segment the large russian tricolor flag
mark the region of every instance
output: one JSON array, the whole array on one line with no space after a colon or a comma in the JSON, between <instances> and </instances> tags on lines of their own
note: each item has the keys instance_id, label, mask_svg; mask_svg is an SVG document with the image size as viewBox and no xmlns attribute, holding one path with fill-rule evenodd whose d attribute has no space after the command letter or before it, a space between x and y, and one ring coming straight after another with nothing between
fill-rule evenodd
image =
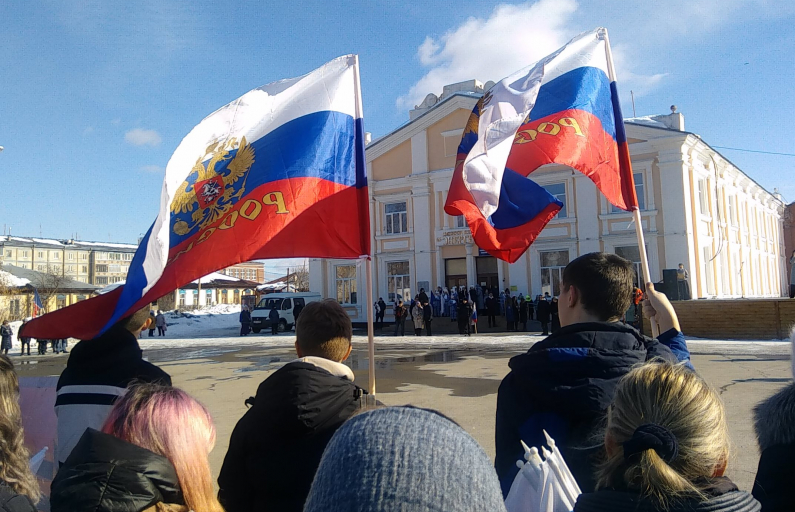
<instances>
[{"instance_id":1,"label":"large russian tricolor flag","mask_svg":"<svg viewBox=\"0 0 795 512\"><path fill-rule=\"evenodd\" d=\"M623 121L615 81L610 79L611 74L605 30L598 29L577 36L555 53L495 84L475 106L463 135L445 209L449 215L465 215L477 246L497 257L513 263L521 256L563 205L528 176L543 165L554 163L570 166L588 176L611 203L625 210L638 208Z\"/></svg>"},{"instance_id":2,"label":"large russian tricolor flag","mask_svg":"<svg viewBox=\"0 0 795 512\"><path fill-rule=\"evenodd\" d=\"M185 137L167 164L158 216L139 245L123 287L29 321L24 328L26 337L93 339L119 320L181 286L218 269L249 260L288 257L358 258L370 254L369 207L364 155L364 141L357 55L342 56L301 77L279 81L253 90L208 116Z\"/></svg>"}]
</instances>

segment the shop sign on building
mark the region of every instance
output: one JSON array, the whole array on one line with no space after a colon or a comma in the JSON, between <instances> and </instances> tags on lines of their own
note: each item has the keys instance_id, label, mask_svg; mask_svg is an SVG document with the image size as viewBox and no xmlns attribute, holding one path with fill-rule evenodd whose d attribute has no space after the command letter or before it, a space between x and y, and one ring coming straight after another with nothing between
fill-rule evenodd
<instances>
[{"instance_id":1,"label":"shop sign on building","mask_svg":"<svg viewBox=\"0 0 795 512\"><path fill-rule=\"evenodd\" d=\"M458 245L473 244L473 239L470 230L460 230L458 231L452 231L444 233L442 236L438 237L436 241L438 245Z\"/></svg>"}]
</instances>

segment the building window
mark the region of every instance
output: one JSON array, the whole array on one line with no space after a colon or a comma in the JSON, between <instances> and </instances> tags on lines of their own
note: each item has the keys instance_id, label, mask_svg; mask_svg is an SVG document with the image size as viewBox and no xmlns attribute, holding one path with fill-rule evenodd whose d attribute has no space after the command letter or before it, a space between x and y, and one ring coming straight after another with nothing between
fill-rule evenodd
<instances>
[{"instance_id":1,"label":"building window","mask_svg":"<svg viewBox=\"0 0 795 512\"><path fill-rule=\"evenodd\" d=\"M540 252L540 261L542 286L541 293L548 293L553 296L559 296L563 270L569 262L569 250L561 250L555 251Z\"/></svg>"},{"instance_id":2,"label":"building window","mask_svg":"<svg viewBox=\"0 0 795 512\"><path fill-rule=\"evenodd\" d=\"M408 232L407 225L407 202L399 202L397 203L389 203L385 204L385 216L386 234L396 234Z\"/></svg>"},{"instance_id":3,"label":"building window","mask_svg":"<svg viewBox=\"0 0 795 512\"><path fill-rule=\"evenodd\" d=\"M713 258L711 249L707 246L702 248L703 259L705 270L706 290L708 295L716 295L715 283L713 269Z\"/></svg>"},{"instance_id":4,"label":"building window","mask_svg":"<svg viewBox=\"0 0 795 512\"><path fill-rule=\"evenodd\" d=\"M75 271L75 266L73 265L67 265L66 267L66 271L70 273L74 273Z\"/></svg>"},{"instance_id":5,"label":"building window","mask_svg":"<svg viewBox=\"0 0 795 512\"><path fill-rule=\"evenodd\" d=\"M95 284L100 285L107 285L108 283L108 277L103 276L101 277L96 277L95 280Z\"/></svg>"},{"instance_id":6,"label":"building window","mask_svg":"<svg viewBox=\"0 0 795 512\"><path fill-rule=\"evenodd\" d=\"M233 292L234 302L235 304L239 304L240 302L240 291L236 289Z\"/></svg>"},{"instance_id":7,"label":"building window","mask_svg":"<svg viewBox=\"0 0 795 512\"><path fill-rule=\"evenodd\" d=\"M21 301L18 299L11 299L9 303L10 314L12 318L16 318L21 316Z\"/></svg>"},{"instance_id":8,"label":"building window","mask_svg":"<svg viewBox=\"0 0 795 512\"><path fill-rule=\"evenodd\" d=\"M96 272L103 273L107 273L108 271L108 265L106 264L97 264L96 267Z\"/></svg>"},{"instance_id":9,"label":"building window","mask_svg":"<svg viewBox=\"0 0 795 512\"><path fill-rule=\"evenodd\" d=\"M555 183L557 184L544 185L543 188L563 204L563 206L556 216L559 218L567 218L566 187L565 183Z\"/></svg>"},{"instance_id":10,"label":"building window","mask_svg":"<svg viewBox=\"0 0 795 512\"><path fill-rule=\"evenodd\" d=\"M80 259L84 261L86 261L88 258L88 254L86 253L82 253Z\"/></svg>"},{"instance_id":11,"label":"building window","mask_svg":"<svg viewBox=\"0 0 795 512\"><path fill-rule=\"evenodd\" d=\"M68 255L68 260L70 260L70 261L75 259L75 254L71 252L69 252Z\"/></svg>"},{"instance_id":12,"label":"building window","mask_svg":"<svg viewBox=\"0 0 795 512\"><path fill-rule=\"evenodd\" d=\"M44 258L44 252L42 251L37 251L37 257L40 258Z\"/></svg>"},{"instance_id":13,"label":"building window","mask_svg":"<svg viewBox=\"0 0 795 512\"><path fill-rule=\"evenodd\" d=\"M37 267L37 271L42 272L46 272L47 268L47 266L42 264L38 264Z\"/></svg>"},{"instance_id":14,"label":"building window","mask_svg":"<svg viewBox=\"0 0 795 512\"><path fill-rule=\"evenodd\" d=\"M635 274L634 282L636 287L644 290L645 286L641 286L640 277L642 274L641 260L639 248L636 244L632 246L615 247L615 254L633 263Z\"/></svg>"},{"instance_id":15,"label":"building window","mask_svg":"<svg viewBox=\"0 0 795 512\"><path fill-rule=\"evenodd\" d=\"M635 186L635 189L638 201L639 210L645 210L645 195L644 172L636 172L638 173L633 173L633 177ZM610 208L611 213L618 213L626 211L615 206L610 203L611 209Z\"/></svg>"},{"instance_id":16,"label":"building window","mask_svg":"<svg viewBox=\"0 0 795 512\"><path fill-rule=\"evenodd\" d=\"M185 296L186 298L185 290L179 290L179 304L180 306L184 306L186 305L186 301Z\"/></svg>"},{"instance_id":17,"label":"building window","mask_svg":"<svg viewBox=\"0 0 795 512\"><path fill-rule=\"evenodd\" d=\"M357 304L357 293L356 270L355 265L338 265L335 270L336 276L336 295L337 301L341 304Z\"/></svg>"},{"instance_id":18,"label":"building window","mask_svg":"<svg viewBox=\"0 0 795 512\"><path fill-rule=\"evenodd\" d=\"M56 309L60 309L66 307L66 296L62 294L58 294L56 297Z\"/></svg>"},{"instance_id":19,"label":"building window","mask_svg":"<svg viewBox=\"0 0 795 512\"><path fill-rule=\"evenodd\" d=\"M22 257L23 257L27 258L29 255L28 251L26 250L24 251L22 251Z\"/></svg>"},{"instance_id":20,"label":"building window","mask_svg":"<svg viewBox=\"0 0 795 512\"><path fill-rule=\"evenodd\" d=\"M387 278L388 300L391 302L396 302L396 299L400 298L404 300L411 300L411 291L410 268L409 261L387 262Z\"/></svg>"},{"instance_id":21,"label":"building window","mask_svg":"<svg viewBox=\"0 0 795 512\"><path fill-rule=\"evenodd\" d=\"M699 179L698 184L698 192L700 209L700 213L704 215L709 215L709 204L707 195L708 191L708 184L706 179Z\"/></svg>"},{"instance_id":22,"label":"building window","mask_svg":"<svg viewBox=\"0 0 795 512\"><path fill-rule=\"evenodd\" d=\"M60 253L58 252L51 252L51 258L55 260L61 259L60 258Z\"/></svg>"},{"instance_id":23,"label":"building window","mask_svg":"<svg viewBox=\"0 0 795 512\"><path fill-rule=\"evenodd\" d=\"M467 223L465 218L463 215L459 215L455 217L455 227L458 228L465 228L467 227Z\"/></svg>"},{"instance_id":24,"label":"building window","mask_svg":"<svg viewBox=\"0 0 795 512\"><path fill-rule=\"evenodd\" d=\"M87 265L83 265L79 268L81 268L81 273L87 273L88 271L88 267Z\"/></svg>"},{"instance_id":25,"label":"building window","mask_svg":"<svg viewBox=\"0 0 795 512\"><path fill-rule=\"evenodd\" d=\"M730 195L728 199L729 215L729 221L732 226L738 226L737 206L736 201L736 196Z\"/></svg>"}]
</instances>

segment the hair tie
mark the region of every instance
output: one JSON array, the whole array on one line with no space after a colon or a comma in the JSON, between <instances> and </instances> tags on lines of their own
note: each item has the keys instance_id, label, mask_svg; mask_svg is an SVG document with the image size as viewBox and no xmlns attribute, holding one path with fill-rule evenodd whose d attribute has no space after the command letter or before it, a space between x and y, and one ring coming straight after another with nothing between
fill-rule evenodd
<instances>
[{"instance_id":1,"label":"hair tie","mask_svg":"<svg viewBox=\"0 0 795 512\"><path fill-rule=\"evenodd\" d=\"M678 444L675 436L668 428L655 424L645 424L638 427L634 432L632 437L627 441L623 443L624 455L625 460L648 449L653 449L666 463L670 463L674 461L678 454Z\"/></svg>"}]
</instances>

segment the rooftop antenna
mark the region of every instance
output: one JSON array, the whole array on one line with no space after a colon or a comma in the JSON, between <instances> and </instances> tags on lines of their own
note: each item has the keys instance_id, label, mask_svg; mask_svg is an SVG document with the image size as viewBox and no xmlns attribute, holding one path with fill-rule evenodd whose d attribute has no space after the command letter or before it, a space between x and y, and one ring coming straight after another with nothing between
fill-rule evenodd
<instances>
[{"instance_id":1,"label":"rooftop antenna","mask_svg":"<svg viewBox=\"0 0 795 512\"><path fill-rule=\"evenodd\" d=\"M634 93L632 90L630 91L631 95L633 111L633 117L638 117L636 116L635 103L634 97Z\"/></svg>"}]
</instances>

